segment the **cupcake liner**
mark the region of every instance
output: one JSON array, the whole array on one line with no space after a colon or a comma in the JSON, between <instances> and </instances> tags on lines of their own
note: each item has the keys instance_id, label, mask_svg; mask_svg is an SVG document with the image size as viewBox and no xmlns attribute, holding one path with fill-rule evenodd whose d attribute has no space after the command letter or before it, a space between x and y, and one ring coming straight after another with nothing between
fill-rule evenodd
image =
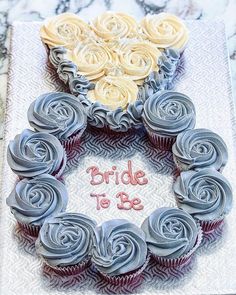
<instances>
[{"instance_id":1,"label":"cupcake liner","mask_svg":"<svg viewBox=\"0 0 236 295\"><path fill-rule=\"evenodd\" d=\"M76 275L82 272L86 269L91 265L91 261L90 258L88 258L83 261L75 265L61 267L59 266L53 266L49 265L45 260L45 264L57 274L61 276L67 276Z\"/></svg>"},{"instance_id":2,"label":"cupcake liner","mask_svg":"<svg viewBox=\"0 0 236 295\"><path fill-rule=\"evenodd\" d=\"M172 145L175 143L176 139L176 137L168 136L163 136L158 134L154 132L145 124L144 125L146 130L148 134L148 136L150 140L156 148L159 148L163 150L170 150L172 149Z\"/></svg>"},{"instance_id":3,"label":"cupcake liner","mask_svg":"<svg viewBox=\"0 0 236 295\"><path fill-rule=\"evenodd\" d=\"M202 230L204 234L208 234L212 232L216 229L221 225L222 225L224 221L224 217L222 217L216 220L210 221L199 221L202 228Z\"/></svg>"},{"instance_id":4,"label":"cupcake liner","mask_svg":"<svg viewBox=\"0 0 236 295\"><path fill-rule=\"evenodd\" d=\"M200 245L202 241L202 234L203 236L202 230L200 224L198 224L198 236L195 244L193 248L187 253L178 258L167 258L158 256L152 253L152 256L156 262L160 265L170 268L174 268L189 263L193 255L197 249Z\"/></svg>"},{"instance_id":5,"label":"cupcake liner","mask_svg":"<svg viewBox=\"0 0 236 295\"><path fill-rule=\"evenodd\" d=\"M19 227L27 234L33 237L38 237L39 232L41 227L40 226L25 224L21 224L23 223L18 222Z\"/></svg>"},{"instance_id":6,"label":"cupcake liner","mask_svg":"<svg viewBox=\"0 0 236 295\"><path fill-rule=\"evenodd\" d=\"M129 284L133 282L134 280L138 280L140 277L140 276L147 266L149 262L150 258L150 255L148 254L147 258L143 266L138 269L126 274L111 276L105 273L98 271L102 278L109 283L115 285L120 285L118 286ZM96 269L96 266L95 267Z\"/></svg>"},{"instance_id":7,"label":"cupcake liner","mask_svg":"<svg viewBox=\"0 0 236 295\"><path fill-rule=\"evenodd\" d=\"M71 136L66 140L60 140L60 141L64 148L67 153L74 149L76 147L80 145L81 138L87 126L86 124L83 129L80 130L76 133Z\"/></svg>"}]
</instances>

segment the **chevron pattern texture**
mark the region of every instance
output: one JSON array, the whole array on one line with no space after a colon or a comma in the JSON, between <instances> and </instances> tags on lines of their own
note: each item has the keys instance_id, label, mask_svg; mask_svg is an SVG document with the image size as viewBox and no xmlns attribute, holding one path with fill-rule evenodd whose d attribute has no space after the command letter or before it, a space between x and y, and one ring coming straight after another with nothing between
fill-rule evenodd
<instances>
[{"instance_id":1,"label":"chevron pattern texture","mask_svg":"<svg viewBox=\"0 0 236 295\"><path fill-rule=\"evenodd\" d=\"M232 277L236 272L236 210L235 206L227 218L224 226L212 235L206 236L192 263L181 268L171 270L158 267L151 261L140 279L127 286L119 287L108 284L91 268L79 276L66 278L59 277L43 265L35 253L34 239L24 235L6 205L5 200L14 187L17 178L11 171L6 162L6 150L9 140L24 129L29 127L26 114L29 105L36 97L45 92L66 90L47 60L47 54L39 39L38 31L41 23L25 23L17 22L12 27L11 49L5 139L4 163L0 204L0 294L44 295L49 294L61 295L80 294L126 294L135 293L148 295L157 294L163 295L223 294L236 294L236 280ZM132 132L124 135L104 134L97 130L91 129L84 134L81 145L78 149L71 152L64 179L69 191L69 202L68 211L82 212L88 214L99 222L116 217L126 218L139 225L149 213L159 206L175 206L172 184L176 175L171 154L157 150L149 142L144 131ZM197 127L207 127L220 134L227 143L229 150L229 163L223 173L228 178L235 191L236 159L236 130L235 111L232 97L224 29L223 23L194 21L188 23L191 32L189 44L184 54L185 74L183 69L179 69L181 75L176 78L176 89L190 96L196 105L197 117ZM135 171L142 169L146 174L149 184L141 186L105 184L94 186L89 185L90 177L86 170L90 166L97 165L101 171L110 170L113 165L117 165L117 171L126 170L129 159ZM145 209L139 211L131 210L117 210L115 194L122 190L132 197L139 197ZM91 192L108 194L112 204L106 209L96 210L95 200L89 196Z\"/></svg>"}]
</instances>

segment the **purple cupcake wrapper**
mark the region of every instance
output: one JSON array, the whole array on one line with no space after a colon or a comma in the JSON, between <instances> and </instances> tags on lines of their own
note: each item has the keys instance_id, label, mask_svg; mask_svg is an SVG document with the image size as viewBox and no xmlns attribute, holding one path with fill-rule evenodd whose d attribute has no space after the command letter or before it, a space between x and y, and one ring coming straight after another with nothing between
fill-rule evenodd
<instances>
[{"instance_id":1,"label":"purple cupcake wrapper","mask_svg":"<svg viewBox=\"0 0 236 295\"><path fill-rule=\"evenodd\" d=\"M152 256L156 262L160 265L170 268L174 268L188 263L197 249L200 245L202 241L203 232L202 231L200 224L198 224L198 234L196 242L193 248L187 253L178 258L167 258L158 256L152 253Z\"/></svg>"},{"instance_id":2,"label":"purple cupcake wrapper","mask_svg":"<svg viewBox=\"0 0 236 295\"><path fill-rule=\"evenodd\" d=\"M224 217L222 217L216 220L210 221L199 221L202 228L202 230L204 234L208 234L212 232L216 229L221 225L222 225L224 221Z\"/></svg>"},{"instance_id":3,"label":"purple cupcake wrapper","mask_svg":"<svg viewBox=\"0 0 236 295\"><path fill-rule=\"evenodd\" d=\"M44 263L57 274L61 276L67 276L76 275L82 272L86 269L91 265L91 262L90 258L88 258L79 263L75 265L61 267L59 266L53 266L49 265L45 260Z\"/></svg>"},{"instance_id":4,"label":"purple cupcake wrapper","mask_svg":"<svg viewBox=\"0 0 236 295\"><path fill-rule=\"evenodd\" d=\"M99 271L98 269L98 271L104 280L111 284L119 286L131 283L135 280L138 279L147 266L149 262L150 258L150 254L148 254L147 258L143 266L138 269L133 271L128 274L124 274L115 276L109 276L109 275ZM96 269L96 266L95 267Z\"/></svg>"},{"instance_id":5,"label":"purple cupcake wrapper","mask_svg":"<svg viewBox=\"0 0 236 295\"><path fill-rule=\"evenodd\" d=\"M27 234L33 237L38 237L38 236L41 226L33 225L25 224L21 224L23 223L18 222L19 227Z\"/></svg>"},{"instance_id":6,"label":"purple cupcake wrapper","mask_svg":"<svg viewBox=\"0 0 236 295\"><path fill-rule=\"evenodd\" d=\"M87 124L83 127L84 128L78 131L78 132L71 136L66 140L60 140L60 141L64 148L66 152L69 152L74 149L74 147L78 146L80 143L81 138L87 126Z\"/></svg>"}]
</instances>

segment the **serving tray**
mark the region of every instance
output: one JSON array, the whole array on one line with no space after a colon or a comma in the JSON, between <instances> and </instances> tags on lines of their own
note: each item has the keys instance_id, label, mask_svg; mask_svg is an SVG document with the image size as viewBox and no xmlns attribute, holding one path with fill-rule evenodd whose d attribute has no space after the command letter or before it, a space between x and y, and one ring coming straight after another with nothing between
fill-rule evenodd
<instances>
[{"instance_id":1,"label":"serving tray","mask_svg":"<svg viewBox=\"0 0 236 295\"><path fill-rule=\"evenodd\" d=\"M18 22L13 24L12 29L10 67L9 72L4 155L5 157L2 174L2 188L0 214L1 245L0 258L0 294L86 294L109 293L170 294L236 294L236 229L236 210L235 205L227 218L224 227L209 237L198 251L192 263L184 268L171 271L167 269L158 269L151 263L143 276L143 280L125 288L114 287L106 283L90 269L81 276L67 279L58 277L42 266L34 251L34 240L23 235L5 203L6 198L14 187L17 178L11 171L6 162L6 150L8 142L18 133L29 126L27 120L27 110L29 105L36 97L45 92L66 90L48 61L46 52L39 38L40 23L30 23ZM130 134L121 137L104 135L99 131L94 130L86 132L82 140L81 147L75 154L71 154L65 182L69 191L68 211L80 212L88 214L99 222L116 217L126 218L140 225L144 218L156 208L162 206L175 206L174 196L171 187L175 176L175 172L171 154L155 150L148 141L144 133ZM229 150L229 161L223 173L229 179L235 192L236 184L234 180L236 174L235 113L231 90L231 84L224 28L222 22L194 21L187 24L190 30L190 41L184 53L184 72L178 80L175 89L190 96L195 103L197 114L197 127L208 128L220 134L226 142ZM91 176L86 171L89 167L96 166L102 171L111 170L114 165L118 171L126 171L130 162L134 171L141 170L146 173L148 184L142 186L115 184L112 181L95 186L90 184ZM138 197L142 200L143 210L119 210L116 203L120 200L115 196L124 190L130 198ZM98 203L91 193L105 193L110 200L109 208L98 208Z\"/></svg>"}]
</instances>

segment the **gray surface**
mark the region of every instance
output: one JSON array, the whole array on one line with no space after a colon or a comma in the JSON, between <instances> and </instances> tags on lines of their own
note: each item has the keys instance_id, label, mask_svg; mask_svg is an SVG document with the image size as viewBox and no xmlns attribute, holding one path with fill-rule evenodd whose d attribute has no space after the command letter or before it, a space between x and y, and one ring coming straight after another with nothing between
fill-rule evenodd
<instances>
[{"instance_id":1,"label":"gray surface","mask_svg":"<svg viewBox=\"0 0 236 295\"><path fill-rule=\"evenodd\" d=\"M234 176L236 172L235 145L235 115L233 106L224 29L223 23L193 22L188 24L191 31L190 41L185 53L185 59L186 74L179 82L176 89L183 92L191 97L195 103L197 114L197 127L204 127L209 128L221 135L227 143L229 150L229 163L223 173L230 181L235 189ZM97 283L96 290L91 279L89 291L75 280L70 281L70 289L63 280L53 278L51 274L41 277L41 262L36 258L26 252L33 252L32 241L26 240L19 236L19 231L15 231L15 221L5 203L6 198L14 186L16 179L4 160L2 189L1 220L0 283L0 294L73 294L75 289L80 293L93 294L94 290L102 292L101 284ZM56 75L46 63L47 57L38 35L39 24L16 23L13 30L11 62L9 75L7 113L5 138L6 143L24 128L28 127L26 112L31 101L40 94L44 92L62 89ZM227 221L222 238L210 245L206 245L199 250L191 272L186 276L181 275L181 279L164 279L162 283L149 281L140 292L144 294L195 294L236 294L236 282L233 276L236 272L236 253L235 249L236 233L234 226L236 222L236 210L234 206L231 214L227 217ZM136 152L130 156L136 168L142 168L147 174L150 184L142 188L127 186L126 190L134 195L139 195L147 209L139 213L118 211L114 205L104 214L98 214L94 207L94 203L89 203L88 193L95 188L88 186L88 175L84 172L87 167L96 163L100 168L107 169L115 162L120 169L126 167L127 159L123 158L119 161L112 159L105 160L101 157L96 156L96 152L91 156L92 147L90 146L85 153L78 169L72 171L66 180L70 193L69 210L84 212L94 217L99 221L120 216L126 217L140 224L145 216L158 206L169 205L174 206L174 199L170 189L173 179L171 175L171 158L167 175L154 172L141 153ZM101 189L113 195L117 192L117 186L106 187ZM142 146L138 145L137 150L142 148L146 149L146 143ZM55 288L48 288L46 284L51 284ZM87 278L92 277L91 273L87 273ZM98 149L102 143L97 142Z\"/></svg>"}]
</instances>

